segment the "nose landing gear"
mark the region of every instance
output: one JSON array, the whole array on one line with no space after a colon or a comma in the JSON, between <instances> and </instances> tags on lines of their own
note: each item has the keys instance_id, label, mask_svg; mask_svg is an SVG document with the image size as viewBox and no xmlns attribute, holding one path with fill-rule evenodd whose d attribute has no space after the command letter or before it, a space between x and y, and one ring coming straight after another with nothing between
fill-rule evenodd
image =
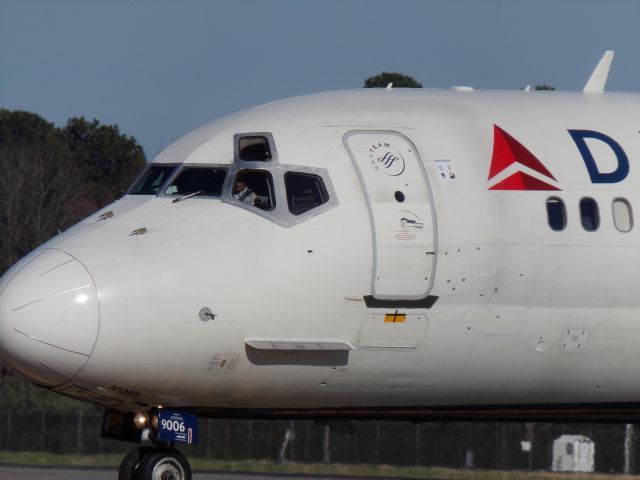
<instances>
[{"instance_id":1,"label":"nose landing gear","mask_svg":"<svg viewBox=\"0 0 640 480\"><path fill-rule=\"evenodd\" d=\"M185 456L175 449L167 447L139 447L129 452L122 461L119 469L118 480L191 480L191 468Z\"/></svg>"},{"instance_id":2,"label":"nose landing gear","mask_svg":"<svg viewBox=\"0 0 640 480\"><path fill-rule=\"evenodd\" d=\"M148 411L134 413L111 410L105 410L101 432L102 437L138 443L142 441L150 441L152 445L141 446L129 452L121 462L118 476L119 480L191 480L192 474L190 466L184 455L173 448L175 442L192 443L197 442L197 419L194 415L166 410L153 409Z\"/></svg>"}]
</instances>

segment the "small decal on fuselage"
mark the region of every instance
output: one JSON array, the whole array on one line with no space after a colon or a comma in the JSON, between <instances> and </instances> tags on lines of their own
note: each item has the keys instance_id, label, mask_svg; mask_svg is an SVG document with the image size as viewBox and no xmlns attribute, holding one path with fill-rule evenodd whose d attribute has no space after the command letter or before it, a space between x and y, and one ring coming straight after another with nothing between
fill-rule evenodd
<instances>
[{"instance_id":1,"label":"small decal on fuselage","mask_svg":"<svg viewBox=\"0 0 640 480\"><path fill-rule=\"evenodd\" d=\"M130 397L135 399L141 395L141 392L136 391L122 386L117 385L113 385L108 388L108 391L114 392L119 394L123 396Z\"/></svg>"},{"instance_id":2,"label":"small decal on fuselage","mask_svg":"<svg viewBox=\"0 0 640 480\"><path fill-rule=\"evenodd\" d=\"M209 362L207 367L207 371L214 373L221 374L231 374L235 368L238 361L240 357L240 353L226 353L222 354L214 354Z\"/></svg>"},{"instance_id":3,"label":"small decal on fuselage","mask_svg":"<svg viewBox=\"0 0 640 480\"><path fill-rule=\"evenodd\" d=\"M435 159L434 162L438 174L438 178L442 181L454 181L456 178L455 170L454 170L452 161L449 159Z\"/></svg>"},{"instance_id":4,"label":"small decal on fuselage","mask_svg":"<svg viewBox=\"0 0 640 480\"><path fill-rule=\"evenodd\" d=\"M389 313L385 314L384 321L386 323L404 323L406 319L406 314L404 313L399 313L397 309L394 313Z\"/></svg>"},{"instance_id":5,"label":"small decal on fuselage","mask_svg":"<svg viewBox=\"0 0 640 480\"><path fill-rule=\"evenodd\" d=\"M394 236L394 239L404 241L409 240L413 240L417 237L415 232L424 229L424 224L421 219L413 212L406 210L398 210L399 220L399 226L400 228Z\"/></svg>"},{"instance_id":6,"label":"small decal on fuselage","mask_svg":"<svg viewBox=\"0 0 640 480\"><path fill-rule=\"evenodd\" d=\"M403 156L388 142L378 142L371 145L368 150L369 156L369 162L374 170L381 172L389 176L400 176L405 171L406 165Z\"/></svg>"}]
</instances>

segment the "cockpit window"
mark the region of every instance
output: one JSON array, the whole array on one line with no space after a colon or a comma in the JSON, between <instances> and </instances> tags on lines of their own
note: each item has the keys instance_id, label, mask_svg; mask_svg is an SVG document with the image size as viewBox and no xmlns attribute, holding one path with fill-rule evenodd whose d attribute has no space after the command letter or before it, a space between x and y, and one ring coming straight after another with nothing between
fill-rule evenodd
<instances>
[{"instance_id":1,"label":"cockpit window","mask_svg":"<svg viewBox=\"0 0 640 480\"><path fill-rule=\"evenodd\" d=\"M225 184L225 188L220 201L242 208L283 227L291 227L337 206L338 202L328 172L324 169L306 165L283 164L273 132L256 130L248 130L233 134L233 159Z\"/></svg>"},{"instance_id":2,"label":"cockpit window","mask_svg":"<svg viewBox=\"0 0 640 480\"><path fill-rule=\"evenodd\" d=\"M176 195L181 196L195 194L206 196L220 196L227 171L223 168L199 167L184 167L168 186L164 190L164 195Z\"/></svg>"},{"instance_id":3,"label":"cockpit window","mask_svg":"<svg viewBox=\"0 0 640 480\"><path fill-rule=\"evenodd\" d=\"M289 210L293 215L300 215L312 209L325 203L330 199L321 177L317 175L295 172L287 172L284 177L287 195L287 199Z\"/></svg>"},{"instance_id":4,"label":"cockpit window","mask_svg":"<svg viewBox=\"0 0 640 480\"><path fill-rule=\"evenodd\" d=\"M146 170L140 176L133 185L128 192L128 194L135 195L156 195L163 184L175 169L175 165L165 165L153 164L148 166Z\"/></svg>"},{"instance_id":5,"label":"cockpit window","mask_svg":"<svg viewBox=\"0 0 640 480\"><path fill-rule=\"evenodd\" d=\"M261 209L267 211L275 209L275 199L272 176L269 172L261 170L251 170L245 169L238 172L234 179L233 189L232 194L234 198L243 202Z\"/></svg>"},{"instance_id":6,"label":"cockpit window","mask_svg":"<svg viewBox=\"0 0 640 480\"><path fill-rule=\"evenodd\" d=\"M238 142L238 155L241 160L246 161L269 161L272 159L272 155L268 139L264 136L259 136L253 135L251 136L244 136L239 138Z\"/></svg>"}]
</instances>

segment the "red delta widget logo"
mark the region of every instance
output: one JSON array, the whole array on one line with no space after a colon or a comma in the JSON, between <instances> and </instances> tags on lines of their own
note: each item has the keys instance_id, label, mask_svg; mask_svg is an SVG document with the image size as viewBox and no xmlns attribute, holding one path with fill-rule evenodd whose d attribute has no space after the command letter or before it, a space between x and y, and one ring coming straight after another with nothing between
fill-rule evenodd
<instances>
[{"instance_id":1,"label":"red delta widget logo","mask_svg":"<svg viewBox=\"0 0 640 480\"><path fill-rule=\"evenodd\" d=\"M500 174L513 165L517 165L517 170L513 173L489 187L489 190L546 191L556 191L561 190L557 185L558 181L545 165L522 144L499 126L494 124L494 138L492 159L489 172L488 181L494 180ZM629 172L629 163L627 155L619 144L612 138L600 132L589 130L567 130L582 157L592 183L618 183L625 179ZM587 143L587 140L595 140L605 143L613 152L617 160L617 167L611 172L601 172ZM532 173L538 174L534 177ZM527 169L532 171L527 173Z\"/></svg>"}]
</instances>

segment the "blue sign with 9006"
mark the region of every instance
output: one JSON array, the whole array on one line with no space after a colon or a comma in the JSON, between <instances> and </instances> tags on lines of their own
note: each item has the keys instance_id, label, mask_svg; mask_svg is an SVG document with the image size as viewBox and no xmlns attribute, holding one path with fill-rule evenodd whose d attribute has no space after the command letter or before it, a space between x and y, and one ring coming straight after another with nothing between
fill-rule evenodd
<instances>
[{"instance_id":1,"label":"blue sign with 9006","mask_svg":"<svg viewBox=\"0 0 640 480\"><path fill-rule=\"evenodd\" d=\"M191 414L167 410L160 410L158 418L158 439L173 442L177 442L191 444L197 443L198 424L197 417Z\"/></svg>"}]
</instances>

